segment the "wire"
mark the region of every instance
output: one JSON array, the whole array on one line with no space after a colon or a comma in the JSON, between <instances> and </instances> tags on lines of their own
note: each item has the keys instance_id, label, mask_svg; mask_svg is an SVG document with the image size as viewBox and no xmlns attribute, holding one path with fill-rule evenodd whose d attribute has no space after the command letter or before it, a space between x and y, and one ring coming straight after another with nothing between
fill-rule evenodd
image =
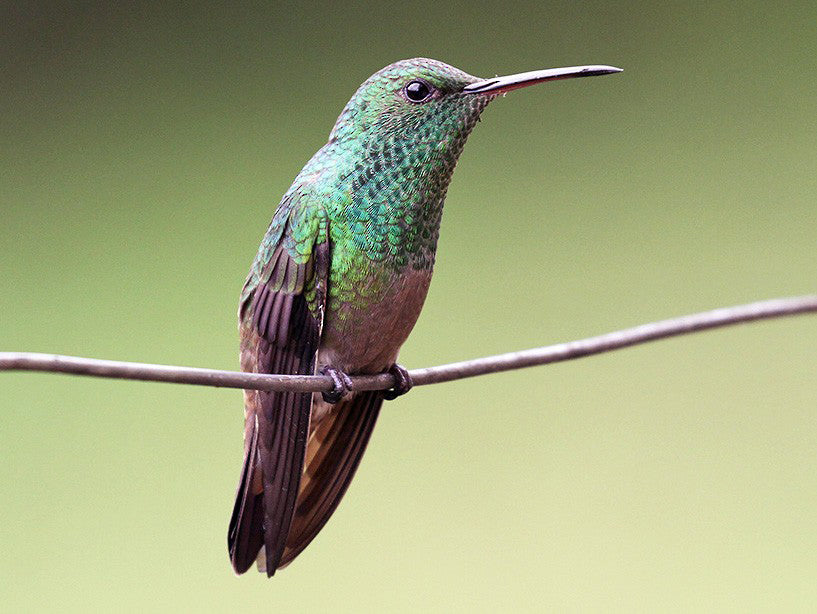
<instances>
[{"instance_id":1,"label":"wire","mask_svg":"<svg viewBox=\"0 0 817 614\"><path fill-rule=\"evenodd\" d=\"M570 360L670 337L757 320L817 312L817 294L805 296L773 299L708 311L655 322L580 340L409 371L415 386L434 384L499 372ZM27 352L0 352L0 371L37 371L110 378L249 389L301 392L315 392L332 391L332 378L323 375L311 376L260 374L189 367L159 365ZM387 372L381 374L352 376L353 390L386 390L395 385L393 376Z\"/></svg>"}]
</instances>

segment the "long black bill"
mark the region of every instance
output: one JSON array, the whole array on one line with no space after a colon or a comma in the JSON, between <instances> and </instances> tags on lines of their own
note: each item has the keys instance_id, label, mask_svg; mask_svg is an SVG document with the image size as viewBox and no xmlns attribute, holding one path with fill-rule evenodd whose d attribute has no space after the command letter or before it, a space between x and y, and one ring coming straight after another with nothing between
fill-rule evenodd
<instances>
[{"instance_id":1,"label":"long black bill","mask_svg":"<svg viewBox=\"0 0 817 614\"><path fill-rule=\"evenodd\" d=\"M623 72L620 68L604 65L588 65L569 67L557 68L526 72L484 80L468 85L463 89L463 93L486 93L497 94L548 81L581 77L595 76Z\"/></svg>"}]
</instances>

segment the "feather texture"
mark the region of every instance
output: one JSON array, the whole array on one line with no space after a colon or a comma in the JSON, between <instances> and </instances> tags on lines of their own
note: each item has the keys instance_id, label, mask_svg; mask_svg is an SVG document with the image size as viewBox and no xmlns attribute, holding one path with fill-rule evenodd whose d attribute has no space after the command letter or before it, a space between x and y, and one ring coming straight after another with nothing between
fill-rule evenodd
<instances>
[{"instance_id":1,"label":"feather texture","mask_svg":"<svg viewBox=\"0 0 817 614\"><path fill-rule=\"evenodd\" d=\"M308 447L306 465L300 488L295 512L283 556L279 565L284 566L297 556L314 538L335 510L346 490L359 464L373 429L383 401L382 395L377 392L363 392L334 406L329 414L325 416L310 437Z\"/></svg>"},{"instance_id":2,"label":"feather texture","mask_svg":"<svg viewBox=\"0 0 817 614\"><path fill-rule=\"evenodd\" d=\"M228 547L233 567L238 574L247 570L263 545L264 565L269 576L278 568L284 550L298 495L306 450L313 394L269 391L245 391L245 458L228 535ZM259 282L254 289L245 287L246 298L241 308L242 369L251 372L314 375L323 316L328 259L328 240L325 233L314 240L311 258L301 261L287 250L282 240L257 278ZM254 283L252 271L248 284Z\"/></svg>"}]
</instances>

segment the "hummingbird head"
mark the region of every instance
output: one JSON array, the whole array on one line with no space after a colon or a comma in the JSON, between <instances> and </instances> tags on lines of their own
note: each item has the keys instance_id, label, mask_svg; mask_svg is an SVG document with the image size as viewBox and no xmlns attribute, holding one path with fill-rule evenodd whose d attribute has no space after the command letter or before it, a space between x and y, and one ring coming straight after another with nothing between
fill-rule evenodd
<instances>
[{"instance_id":1,"label":"hummingbird head","mask_svg":"<svg viewBox=\"0 0 817 614\"><path fill-rule=\"evenodd\" d=\"M479 81L479 79L444 63L426 58L415 58L394 63L375 73L362 84L341 113L331 134L330 141L351 138L372 138L393 140L398 142L424 144L437 143L465 130L469 131L492 96L463 95L464 88Z\"/></svg>"},{"instance_id":2,"label":"hummingbird head","mask_svg":"<svg viewBox=\"0 0 817 614\"><path fill-rule=\"evenodd\" d=\"M490 79L481 79L440 61L424 58L415 58L394 63L375 73L362 84L341 113L330 136L330 142L352 138L366 140L370 138L394 140L398 142L432 145L445 148L446 144L463 140L473 127L487 104L501 94L519 88L551 80L613 73L621 70L608 66L584 66L543 70Z\"/></svg>"}]
</instances>

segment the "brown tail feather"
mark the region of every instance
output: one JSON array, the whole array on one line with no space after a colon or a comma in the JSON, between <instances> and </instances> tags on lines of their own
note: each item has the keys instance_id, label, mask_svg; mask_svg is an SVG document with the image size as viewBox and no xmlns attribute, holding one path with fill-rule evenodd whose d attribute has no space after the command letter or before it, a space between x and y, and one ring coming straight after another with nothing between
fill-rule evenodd
<instances>
[{"instance_id":1,"label":"brown tail feather","mask_svg":"<svg viewBox=\"0 0 817 614\"><path fill-rule=\"evenodd\" d=\"M278 570L287 565L310 543L332 515L349 485L363 455L383 401L382 395L376 392L365 392L335 406L310 436L307 448L305 468L301 480L295 509L286 539L286 546L277 566ZM228 534L228 547L233 568L239 575L248 570L257 559L259 551L265 543L264 526L265 519L264 498L264 486L258 451L259 430L254 419L248 425L246 454ZM270 576L276 569L265 569Z\"/></svg>"},{"instance_id":2,"label":"brown tail feather","mask_svg":"<svg viewBox=\"0 0 817 614\"><path fill-rule=\"evenodd\" d=\"M356 470L364 452L384 398L377 392L364 392L336 405L330 414L323 419L310 438L307 449L307 460L292 522L279 568L288 564L310 543L327 521L338 505Z\"/></svg>"}]
</instances>

